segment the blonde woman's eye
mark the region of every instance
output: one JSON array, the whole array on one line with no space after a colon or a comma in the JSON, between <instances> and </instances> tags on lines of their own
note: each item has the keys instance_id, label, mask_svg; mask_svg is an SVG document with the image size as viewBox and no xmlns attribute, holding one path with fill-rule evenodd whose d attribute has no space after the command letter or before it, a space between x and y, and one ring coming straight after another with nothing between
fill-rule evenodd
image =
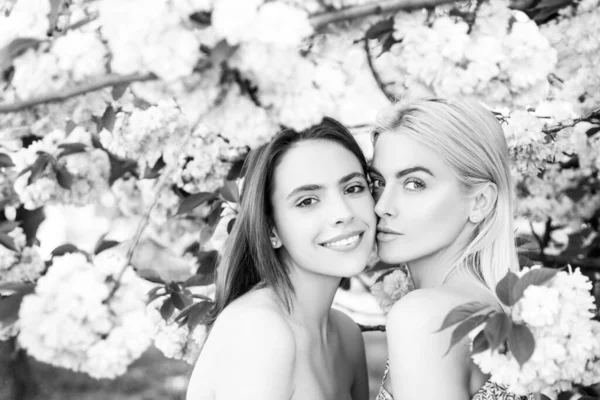
<instances>
[{"instance_id":1,"label":"blonde woman's eye","mask_svg":"<svg viewBox=\"0 0 600 400\"><path fill-rule=\"evenodd\" d=\"M376 178L371 178L371 186L373 190L383 189L385 187L385 183L383 180Z\"/></svg>"},{"instance_id":2,"label":"blonde woman's eye","mask_svg":"<svg viewBox=\"0 0 600 400\"><path fill-rule=\"evenodd\" d=\"M405 185L405 188L412 191L417 191L421 190L425 188L425 184L421 180L415 179L411 179L413 180L408 180Z\"/></svg>"},{"instance_id":3,"label":"blonde woman's eye","mask_svg":"<svg viewBox=\"0 0 600 400\"><path fill-rule=\"evenodd\" d=\"M362 193L365 189L365 186L361 184L357 184L349 187L346 191L347 193L354 194Z\"/></svg>"}]
</instances>

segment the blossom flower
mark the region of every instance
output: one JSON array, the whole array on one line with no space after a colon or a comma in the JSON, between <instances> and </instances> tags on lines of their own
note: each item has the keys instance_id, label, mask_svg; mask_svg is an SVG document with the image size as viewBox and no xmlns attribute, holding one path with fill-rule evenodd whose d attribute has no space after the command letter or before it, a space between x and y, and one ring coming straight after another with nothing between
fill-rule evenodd
<instances>
[{"instance_id":1,"label":"blossom flower","mask_svg":"<svg viewBox=\"0 0 600 400\"><path fill-rule=\"evenodd\" d=\"M512 353L489 349L473 355L473 359L484 373L490 373L492 380L507 387L511 392L522 395L543 390L560 392L571 389L573 384L589 385L598 379L598 375L592 376L599 370L600 352L600 343L596 335L600 330L600 322L591 319L595 314L594 300L590 293L591 281L577 269L573 272L560 271L545 285L533 285L526 288L521 299L512 307L511 318L516 323L526 323L535 338L535 349L530 359L521 368ZM530 268L524 268L518 275L524 275Z\"/></svg>"},{"instance_id":2,"label":"blossom flower","mask_svg":"<svg viewBox=\"0 0 600 400\"><path fill-rule=\"evenodd\" d=\"M44 39L46 38L46 33L49 27L48 15L50 11L50 3L44 0L17 0L14 4L8 17L4 13L0 13L0 48L6 46L9 42L18 37L22 37Z\"/></svg>"},{"instance_id":3,"label":"blossom flower","mask_svg":"<svg viewBox=\"0 0 600 400\"><path fill-rule=\"evenodd\" d=\"M15 180L14 188L26 209L34 209L46 204L55 203L81 205L88 204L108 189L108 180L110 173L110 165L108 154L103 150L95 148L84 152L62 156L56 161L49 162L43 171L40 177L30 184L28 182L31 172L26 172ZM81 143L91 148L91 138L90 133L79 127L66 136L64 131L58 130L52 132L39 141L34 142L29 146L16 152L12 157L16 169L21 171L35 163L39 156L37 152L43 152L53 157L57 157L60 153L58 145L62 143ZM57 180L56 168L64 168L72 177L71 187L67 189L60 186Z\"/></svg>"},{"instance_id":4,"label":"blossom flower","mask_svg":"<svg viewBox=\"0 0 600 400\"><path fill-rule=\"evenodd\" d=\"M123 264L108 259L90 263L82 253L73 253L53 258L53 264L45 275L39 280L34 293L25 297L19 311L20 333L18 337L19 343L36 359L58 366L87 373L94 378L113 378L125 373L127 366L141 355L149 345L153 327L146 313L145 296L147 288L131 268L126 269L121 278L119 288L110 296L113 286Z\"/></svg>"},{"instance_id":5,"label":"blossom flower","mask_svg":"<svg viewBox=\"0 0 600 400\"><path fill-rule=\"evenodd\" d=\"M194 326L191 330L187 324L181 326L174 320L177 313L173 313L166 321L161 315L160 310L165 300L163 298L159 298L148 305L149 314L155 328L153 337L155 347L161 351L166 357L183 360L193 365L197 359L201 351L207 336L207 327L203 325ZM214 284L210 286L214 289Z\"/></svg>"},{"instance_id":6,"label":"blossom flower","mask_svg":"<svg viewBox=\"0 0 600 400\"><path fill-rule=\"evenodd\" d=\"M391 272L387 271L386 273L382 274L383 278L379 277L377 281L370 289L372 294L374 295L383 311L387 313L399 299L414 289L414 283L406 271L402 267L394 270Z\"/></svg>"},{"instance_id":7,"label":"blossom flower","mask_svg":"<svg viewBox=\"0 0 600 400\"><path fill-rule=\"evenodd\" d=\"M88 77L103 75L106 71L104 66L108 55L107 49L101 41L96 32L83 32L79 30L70 30L63 35L57 38L52 45L50 52L57 57L57 64L59 68L69 73L74 81L81 81Z\"/></svg>"},{"instance_id":8,"label":"blossom flower","mask_svg":"<svg viewBox=\"0 0 600 400\"><path fill-rule=\"evenodd\" d=\"M193 69L201 55L199 49L201 41L196 32L185 25L189 12L189 7L181 7L176 4L185 2L172 2L164 0L157 0L149 3L142 0L134 0L123 3L117 0L106 0L98 3L99 22L102 27L102 35L107 39L111 52L111 67L114 72L123 74L150 71L168 82L191 74Z\"/></svg>"},{"instance_id":9,"label":"blossom flower","mask_svg":"<svg viewBox=\"0 0 600 400\"><path fill-rule=\"evenodd\" d=\"M100 133L100 140L104 147L113 153L124 158L131 158L137 160L141 171L148 167L152 168L161 156L164 148L168 145L180 146L185 135L188 131L189 125L186 117L179 109L174 100L161 100L157 105L144 110L135 109L130 115L124 112L118 113L112 133L104 128Z\"/></svg>"}]
</instances>

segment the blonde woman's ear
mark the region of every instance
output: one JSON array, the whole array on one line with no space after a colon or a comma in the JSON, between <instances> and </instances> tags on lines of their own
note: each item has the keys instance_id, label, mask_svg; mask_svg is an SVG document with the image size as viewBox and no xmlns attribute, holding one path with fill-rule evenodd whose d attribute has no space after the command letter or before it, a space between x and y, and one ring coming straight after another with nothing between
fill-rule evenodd
<instances>
[{"instance_id":1,"label":"blonde woman's ear","mask_svg":"<svg viewBox=\"0 0 600 400\"><path fill-rule=\"evenodd\" d=\"M477 224L486 218L493 210L496 204L498 193L497 186L491 182L486 182L476 193L473 204L469 214L469 221L472 223Z\"/></svg>"},{"instance_id":2,"label":"blonde woman's ear","mask_svg":"<svg viewBox=\"0 0 600 400\"><path fill-rule=\"evenodd\" d=\"M278 234L275 228L273 228L270 235L270 240L273 248L276 249L282 246L282 244Z\"/></svg>"}]
</instances>

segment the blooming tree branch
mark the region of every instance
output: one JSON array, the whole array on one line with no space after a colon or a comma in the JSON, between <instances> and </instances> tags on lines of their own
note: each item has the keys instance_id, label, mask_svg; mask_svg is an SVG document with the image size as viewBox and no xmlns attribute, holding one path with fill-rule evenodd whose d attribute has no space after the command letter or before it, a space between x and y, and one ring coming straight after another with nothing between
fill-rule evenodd
<instances>
[{"instance_id":1,"label":"blooming tree branch","mask_svg":"<svg viewBox=\"0 0 600 400\"><path fill-rule=\"evenodd\" d=\"M410 10L420 8L424 8L433 7L452 2L452 0L384 0L372 2L368 4L350 7L336 11L328 12L312 16L309 20L316 31L331 23L359 18L362 17L401 10Z\"/></svg>"},{"instance_id":2,"label":"blooming tree branch","mask_svg":"<svg viewBox=\"0 0 600 400\"><path fill-rule=\"evenodd\" d=\"M17 112L37 105L63 101L73 97L105 88L119 85L158 79L157 76L151 73L135 73L128 75L108 75L97 80L83 85L74 87L69 89L18 102L10 103L0 104L0 114L6 113Z\"/></svg>"},{"instance_id":3,"label":"blooming tree branch","mask_svg":"<svg viewBox=\"0 0 600 400\"><path fill-rule=\"evenodd\" d=\"M578 118L575 118L566 123L560 123L543 129L543 133L544 132L548 134L552 134L556 133L565 128L572 127L581 122L585 121L589 122L595 119L600 121L600 108L597 108L592 111Z\"/></svg>"},{"instance_id":4,"label":"blooming tree branch","mask_svg":"<svg viewBox=\"0 0 600 400\"><path fill-rule=\"evenodd\" d=\"M583 270L593 270L600 273L600 259L587 258L581 259L578 258L560 255L551 255L534 252L524 252L520 254L526 257L531 261L542 262L546 265L558 265L563 266L567 264L574 268L580 267Z\"/></svg>"}]
</instances>

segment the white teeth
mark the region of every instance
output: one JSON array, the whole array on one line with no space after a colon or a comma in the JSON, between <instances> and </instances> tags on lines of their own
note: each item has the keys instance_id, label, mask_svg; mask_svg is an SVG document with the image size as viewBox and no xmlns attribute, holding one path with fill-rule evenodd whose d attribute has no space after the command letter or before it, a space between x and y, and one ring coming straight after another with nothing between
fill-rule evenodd
<instances>
[{"instance_id":1,"label":"white teeth","mask_svg":"<svg viewBox=\"0 0 600 400\"><path fill-rule=\"evenodd\" d=\"M348 238L333 242L324 244L325 247L343 247L354 244L354 243L358 242L359 238L359 235L355 235Z\"/></svg>"}]
</instances>

